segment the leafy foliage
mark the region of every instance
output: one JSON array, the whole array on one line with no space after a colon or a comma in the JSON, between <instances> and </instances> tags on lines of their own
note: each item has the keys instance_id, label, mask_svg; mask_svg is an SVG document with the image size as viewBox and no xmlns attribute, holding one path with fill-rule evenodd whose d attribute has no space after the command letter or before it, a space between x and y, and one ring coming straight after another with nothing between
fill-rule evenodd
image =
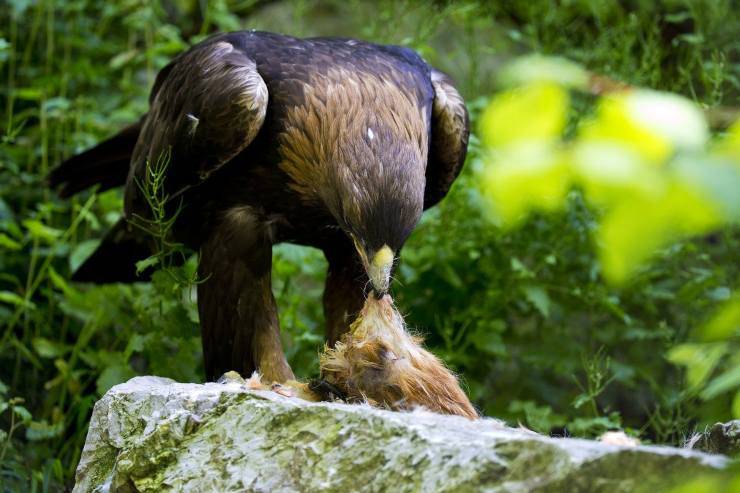
<instances>
[{"instance_id":1,"label":"leafy foliage","mask_svg":"<svg viewBox=\"0 0 740 493\"><path fill-rule=\"evenodd\" d=\"M181 268L165 258L150 261L167 267L155 273L150 284L91 286L70 284L69 277L121 215L120 191L91 192L63 202L43 185L51 166L109 135L147 111L147 92L156 72L175 54L214 30L256 28L302 35L343 35L407 45L455 76L468 101L476 131L466 169L445 202L428 212L402 253L394 294L409 323L425 333L428 345L461 373L475 402L484 412L546 432L592 436L620 426L651 441L677 443L696 428L737 414L737 303L740 238L737 227L706 217L706 203L718 204L720 218L735 206L725 173L714 174L738 147L740 128L696 141L703 160L684 165L671 146L693 143L678 133L653 135L649 117L638 127L628 127L635 101L617 96L599 103L584 91L594 73L655 90L676 92L700 105L713 125L721 108L737 101L740 67L733 61L740 44L737 15L729 0L652 2L515 1L499 3L335 0L261 2L168 0L109 2L12 0L1 8L0 49L2 137L0 144L0 484L4 490L59 489L71 482L94 401L111 386L140 373L198 382L203 376L193 285L196 259L190 256ZM299 376L314 376L324 333L320 299L326 264L320 252L282 244L275 249L274 284L289 361ZM655 227L679 217L699 216L691 231L659 230L656 238L615 216L614 239L639 239L623 273L607 255L624 247L604 248L604 223L627 196L648 199L622 217L643 217ZM503 163L505 178L480 187L481 177L491 172L489 146L522 149L515 162ZM668 188L656 208L651 184L656 180L682 180L712 192L695 198ZM630 141L640 144L630 151L644 161L625 183L606 172L625 164ZM502 62L529 51L566 58L526 57L511 66ZM492 215L489 196L497 187L506 197ZM596 145L604 136L616 137L618 153ZM489 101L501 82L514 89ZM548 114L543 120L533 119L532 104ZM593 168L594 156L611 166ZM563 154L577 154L582 160L563 160ZM686 387L679 365L688 367ZM514 227L497 227L492 217Z\"/></svg>"}]
</instances>

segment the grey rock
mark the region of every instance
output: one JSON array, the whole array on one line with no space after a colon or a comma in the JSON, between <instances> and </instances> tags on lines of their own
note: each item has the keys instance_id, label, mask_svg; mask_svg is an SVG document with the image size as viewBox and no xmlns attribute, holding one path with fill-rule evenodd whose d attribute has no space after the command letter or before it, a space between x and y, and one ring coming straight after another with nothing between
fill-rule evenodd
<instances>
[{"instance_id":1,"label":"grey rock","mask_svg":"<svg viewBox=\"0 0 740 493\"><path fill-rule=\"evenodd\" d=\"M700 474L724 468L728 459L686 449L652 446L627 447L586 440L546 437L527 430L511 428L494 419L469 420L420 410L405 413L380 410L367 406L332 403L311 403L265 391L251 391L236 379L223 383L185 384L158 377L138 377L111 389L95 406L76 476L75 492L159 492L164 491L345 492L349 491L448 492L486 491L497 492L551 491L585 492L656 491Z\"/></svg>"}]
</instances>

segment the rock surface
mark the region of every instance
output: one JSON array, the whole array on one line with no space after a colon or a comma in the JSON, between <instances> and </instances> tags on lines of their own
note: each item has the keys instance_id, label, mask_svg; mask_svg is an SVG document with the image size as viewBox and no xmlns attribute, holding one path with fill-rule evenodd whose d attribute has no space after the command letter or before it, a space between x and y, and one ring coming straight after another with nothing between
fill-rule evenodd
<instances>
[{"instance_id":1,"label":"rock surface","mask_svg":"<svg viewBox=\"0 0 740 493\"><path fill-rule=\"evenodd\" d=\"M688 448L704 451L710 453L721 454L725 454L733 456L740 454L740 420L734 420L726 423L716 423L704 431L693 436L687 444Z\"/></svg>"},{"instance_id":2,"label":"rock surface","mask_svg":"<svg viewBox=\"0 0 740 493\"><path fill-rule=\"evenodd\" d=\"M475 421L421 411L405 413L378 410L367 406L326 403L311 403L265 391L251 391L238 382L200 384L183 384L159 377L138 377L111 389L95 406L87 438L77 471L75 492L246 491L282 492L303 491L451 491L560 491L577 492L662 491L668 485L725 467L727 458L683 449L649 446L626 447L585 440L546 437L525 430L511 428L491 418Z\"/></svg>"}]
</instances>

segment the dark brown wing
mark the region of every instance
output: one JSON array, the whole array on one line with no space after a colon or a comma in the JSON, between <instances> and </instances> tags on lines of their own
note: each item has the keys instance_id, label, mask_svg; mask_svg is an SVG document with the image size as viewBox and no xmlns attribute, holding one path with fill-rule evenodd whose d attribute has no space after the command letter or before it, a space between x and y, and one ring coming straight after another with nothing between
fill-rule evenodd
<instances>
[{"instance_id":1,"label":"dark brown wing","mask_svg":"<svg viewBox=\"0 0 740 493\"><path fill-rule=\"evenodd\" d=\"M145 119L133 154L125 191L124 211L128 218L133 214L148 216L148 210L140 188L146 180L147 170L158 164L167 166L164 175L164 192L172 199L187 189L202 182L212 173L239 153L255 138L264 121L268 100L268 90L251 57L227 41L215 40L198 45L178 57L160 72L155 83L150 100L150 110Z\"/></svg>"},{"instance_id":2,"label":"dark brown wing","mask_svg":"<svg viewBox=\"0 0 740 493\"><path fill-rule=\"evenodd\" d=\"M434 98L432 110L432 134L429 157L426 172L426 183L424 203L424 209L428 208L439 202L448 192L453 182L460 173L466 157L469 133L469 117L463 99L452 83L451 79L445 74L432 68L431 79L434 90Z\"/></svg>"}]
</instances>

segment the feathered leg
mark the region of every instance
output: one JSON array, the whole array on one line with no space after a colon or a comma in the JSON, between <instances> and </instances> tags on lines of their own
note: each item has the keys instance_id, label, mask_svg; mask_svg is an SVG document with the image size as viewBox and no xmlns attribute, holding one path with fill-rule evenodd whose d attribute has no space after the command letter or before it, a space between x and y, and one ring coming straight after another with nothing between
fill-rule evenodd
<instances>
[{"instance_id":1,"label":"feathered leg","mask_svg":"<svg viewBox=\"0 0 740 493\"><path fill-rule=\"evenodd\" d=\"M335 243L331 248L325 248L324 252L329 264L323 299L324 310L326 322L326 338L329 345L333 346L349 328L364 304L365 298L365 289L368 284L368 278L353 245L348 240Z\"/></svg>"},{"instance_id":2,"label":"feathered leg","mask_svg":"<svg viewBox=\"0 0 740 493\"><path fill-rule=\"evenodd\" d=\"M205 365L207 378L212 381L228 370L234 370L243 375L249 375L258 369L266 381L282 382L295 378L285 358L280 339L277 309L271 288L272 245L268 228L246 209L237 209L227 213L224 220L202 247L199 268L199 277L204 280L198 287L198 300Z\"/></svg>"}]
</instances>

